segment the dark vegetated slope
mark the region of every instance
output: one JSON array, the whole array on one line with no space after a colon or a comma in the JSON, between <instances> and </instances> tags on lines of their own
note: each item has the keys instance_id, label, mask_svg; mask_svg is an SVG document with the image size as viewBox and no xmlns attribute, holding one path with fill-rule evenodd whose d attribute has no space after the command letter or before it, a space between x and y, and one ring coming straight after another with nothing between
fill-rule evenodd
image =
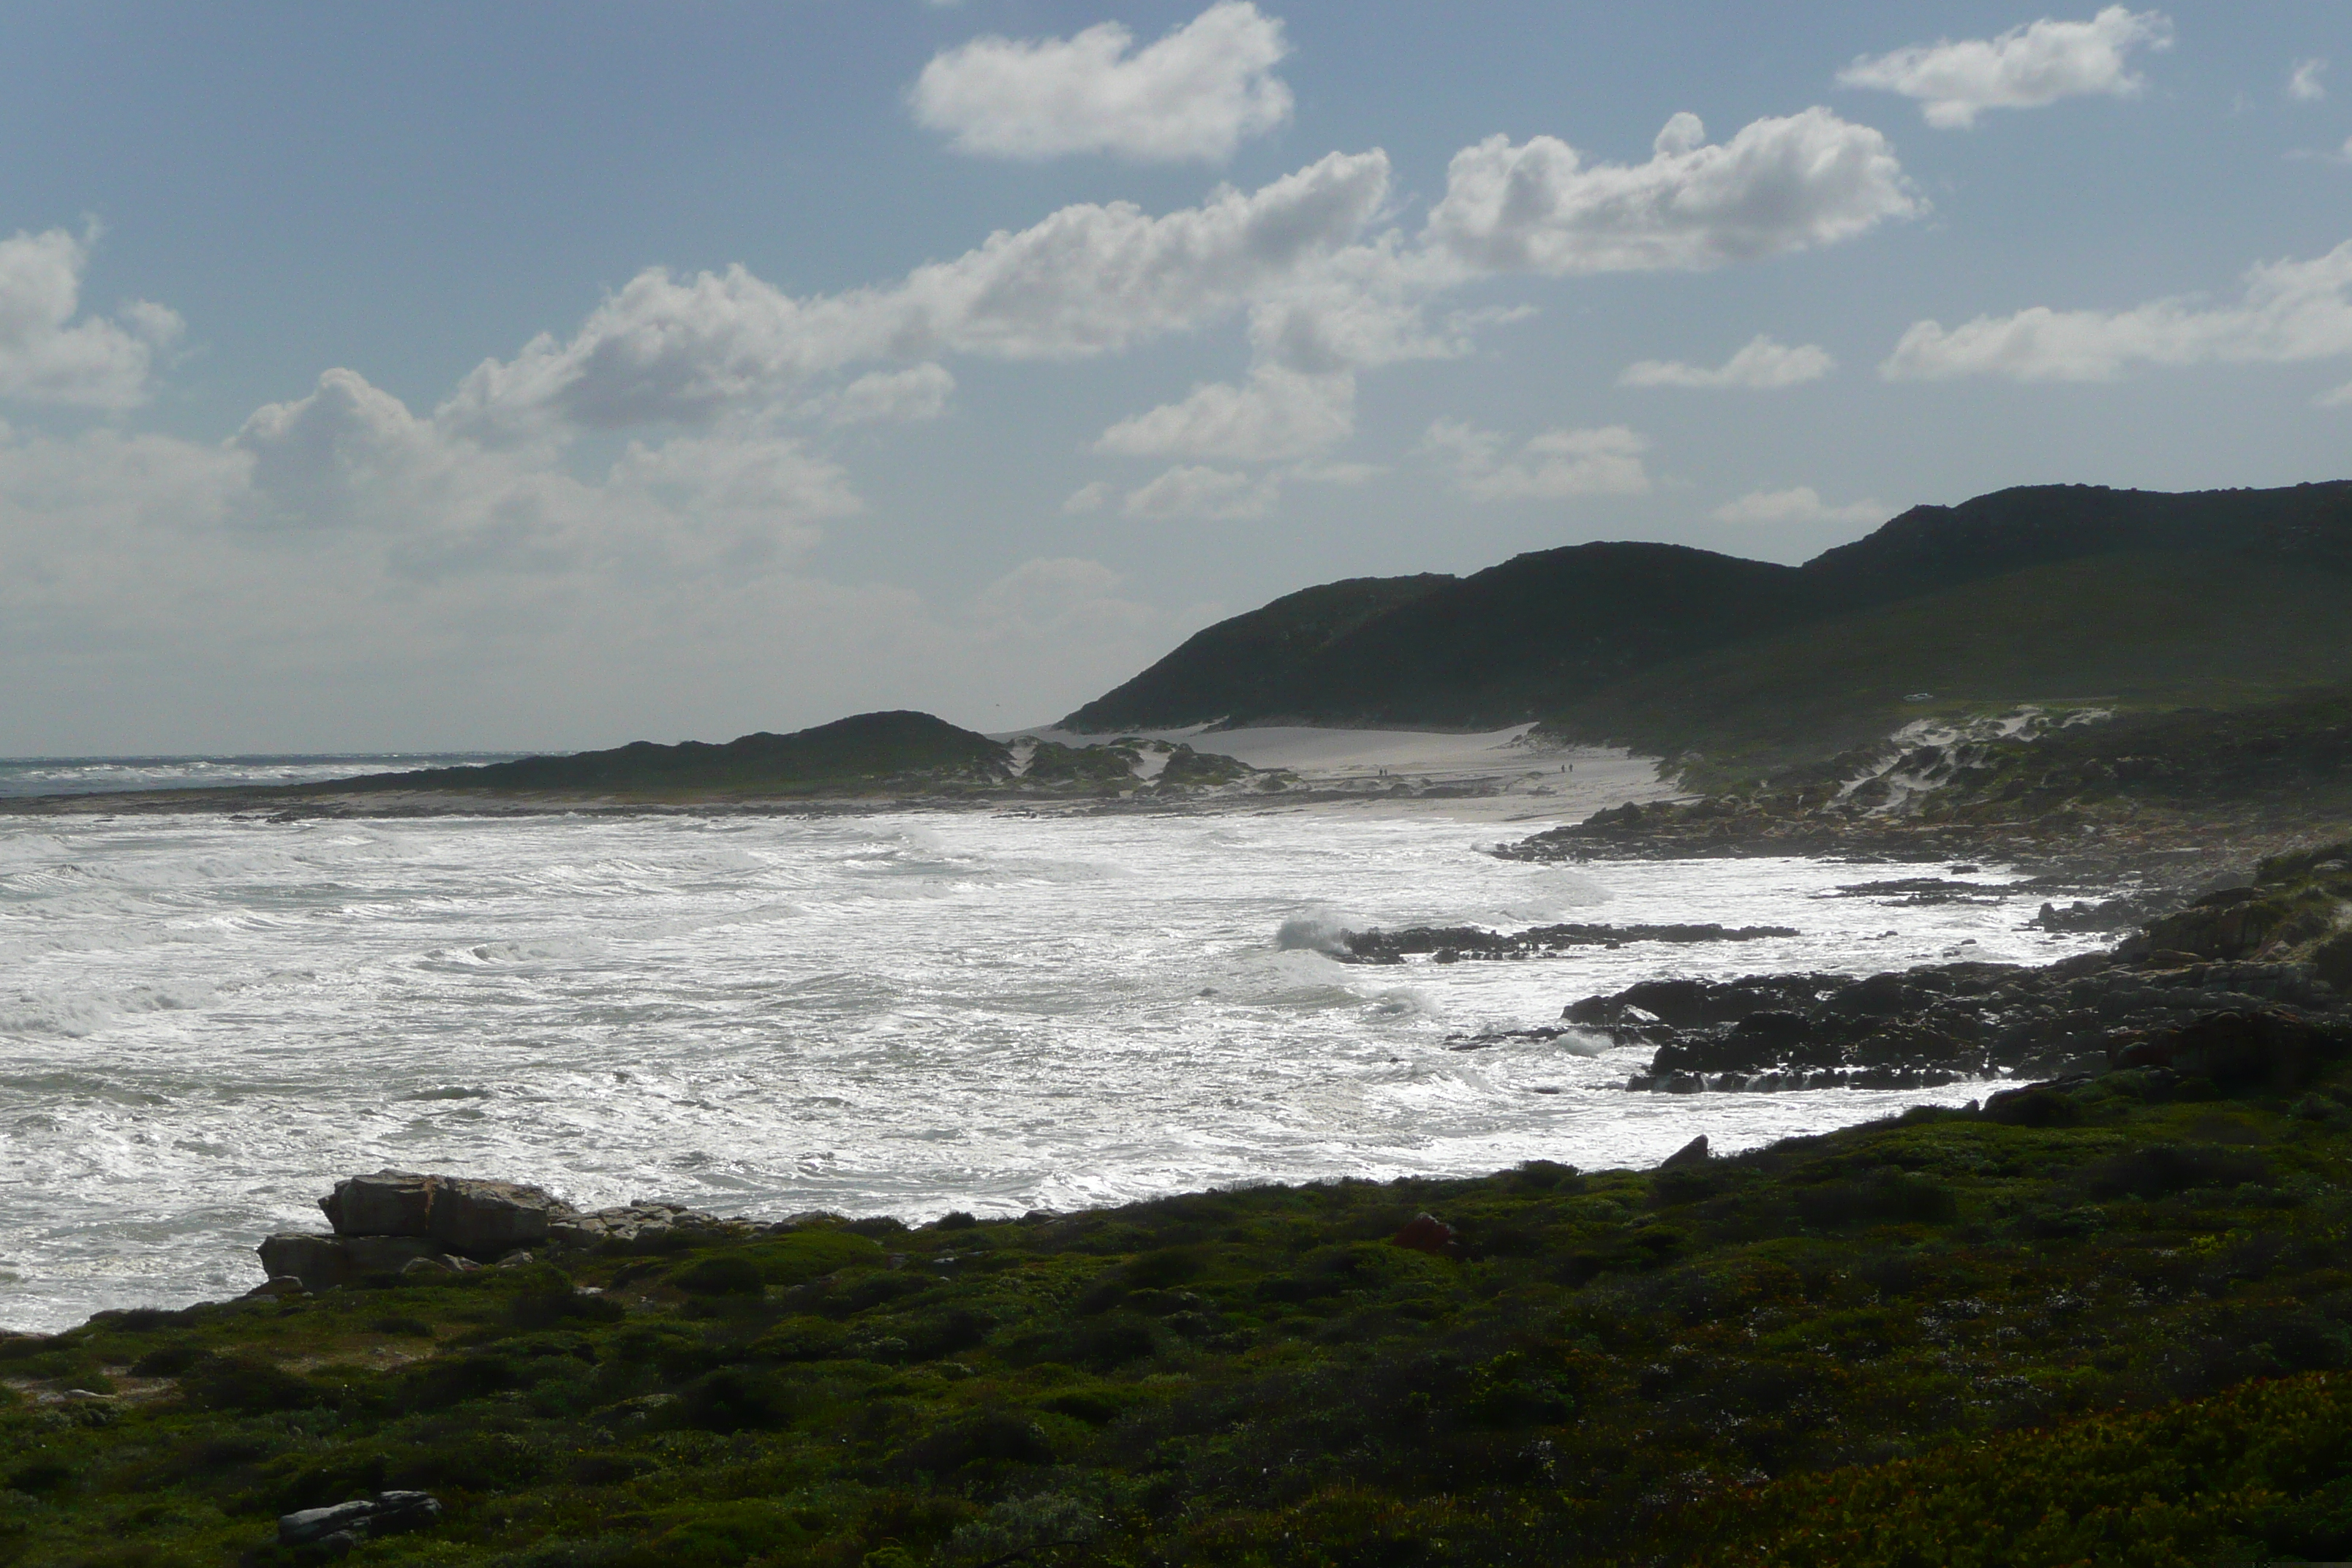
<instances>
[{"instance_id":1,"label":"dark vegetated slope","mask_svg":"<svg viewBox=\"0 0 2352 1568\"><path fill-rule=\"evenodd\" d=\"M1076 728L1152 727L1223 717L1237 721L1305 721L1459 726L1514 722L1537 716L1563 691L1585 691L1675 654L1788 624L1801 616L1811 596L1797 569L1672 545L1602 542L1524 555L1457 582L1446 580L1294 654L1252 645L1247 668L1202 665L1224 657L1225 644L1212 640L1237 623L1213 627L1131 682L1065 721ZM1218 691L1216 703L1160 703L1156 694L1181 678L1192 689Z\"/></svg>"},{"instance_id":2,"label":"dark vegetated slope","mask_svg":"<svg viewBox=\"0 0 2352 1568\"><path fill-rule=\"evenodd\" d=\"M1937 679L2010 700L2019 679L2041 694L2088 684L2120 689L2124 659L2097 652L2098 635L2121 626L2136 650L2164 643L2184 602L2178 575L2136 564L2084 574L2100 628L2071 641L2051 625L2073 608L2050 595L2053 579L2034 573L2070 562L2155 554L2267 561L2281 583L2317 567L2320 583L2340 584L2352 563L2352 482L2276 489L2164 494L2073 485L2014 488L1952 507L1916 507L1864 539L1791 569L1687 548L1651 544L1587 544L1525 555L1457 582L1444 581L1318 638L1251 639L1248 616L1205 631L1167 659L1066 721L1080 729L1149 728L1214 719L1476 726L1593 708L1588 720L1628 708L1606 689L1654 668L1780 632L1754 653L1766 665L1823 637L1866 634L1876 641L1826 657L1859 670L1891 651L1908 659L1895 611L1885 621L1852 620L1863 612L1991 582L2011 582L2023 596L2013 608L1990 589L1944 616L2000 622L2024 633L2037 651L2010 656L1998 637L1962 635L1958 644L1980 664L1946 658ZM2278 687L2272 664L2257 659L2263 692ZM2068 647L2084 657L2078 673L2062 657ZM1829 704L1833 722L1852 706L1843 697ZM2129 595L2143 587L2154 596L2136 606Z\"/></svg>"},{"instance_id":3,"label":"dark vegetated slope","mask_svg":"<svg viewBox=\"0 0 2352 1568\"><path fill-rule=\"evenodd\" d=\"M1004 746L925 713L899 710L859 715L790 734L753 733L722 744L690 742L667 746L643 741L608 751L524 759L489 765L368 776L309 786L310 793L457 789L659 793L677 790L806 793L919 774L993 781L1006 773L1012 758Z\"/></svg>"},{"instance_id":4,"label":"dark vegetated slope","mask_svg":"<svg viewBox=\"0 0 2352 1568\"><path fill-rule=\"evenodd\" d=\"M1796 569L1679 546L1646 543L1595 543L1521 556L1402 606L1303 660L1286 681L1268 683L1265 708L1242 717L1310 716L1320 720L1467 726L1507 724L1538 717L1563 698L1593 690L1664 658L1781 627L1811 613L1814 596Z\"/></svg>"},{"instance_id":5,"label":"dark vegetated slope","mask_svg":"<svg viewBox=\"0 0 2352 1568\"><path fill-rule=\"evenodd\" d=\"M2352 481L2271 489L2164 493L2083 486L2018 487L1979 497L1955 507L1916 506L1859 541L1824 552L1801 568L1843 605L1855 607L2060 561L2137 550L2242 552L2352 569Z\"/></svg>"},{"instance_id":6,"label":"dark vegetated slope","mask_svg":"<svg viewBox=\"0 0 2352 1568\"><path fill-rule=\"evenodd\" d=\"M1348 579L1282 596L1256 610L1206 628L1135 678L1068 716L1062 724L1079 732L1104 733L1129 728L1169 728L1210 721L1235 713L1264 709L1263 688L1320 649L1381 615L1455 582L1450 575L1432 574L1407 577Z\"/></svg>"},{"instance_id":7,"label":"dark vegetated slope","mask_svg":"<svg viewBox=\"0 0 2352 1568\"><path fill-rule=\"evenodd\" d=\"M1619 743L1668 757L1700 752L1722 766L1769 767L1866 742L1919 718L2027 701L2093 701L2128 709L2196 704L2219 710L2273 700L2300 689L2352 679L2352 579L2334 571L2239 553L2135 551L2040 565L1664 663L1559 710L1552 727L1574 738ZM1903 700L1924 691L1933 701Z\"/></svg>"}]
</instances>

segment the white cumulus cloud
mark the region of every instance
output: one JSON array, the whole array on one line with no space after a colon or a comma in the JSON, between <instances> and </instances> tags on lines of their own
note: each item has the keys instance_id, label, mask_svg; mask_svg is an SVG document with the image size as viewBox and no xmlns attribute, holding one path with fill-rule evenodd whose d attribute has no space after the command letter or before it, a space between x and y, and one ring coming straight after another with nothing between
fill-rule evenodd
<instances>
[{"instance_id":1,"label":"white cumulus cloud","mask_svg":"<svg viewBox=\"0 0 2352 1568\"><path fill-rule=\"evenodd\" d=\"M1801 486L1784 489L1751 491L1715 509L1711 514L1717 521L1737 525L1775 525L1837 523L1877 524L1893 515L1892 510L1874 500L1860 500L1842 506L1829 506L1811 486Z\"/></svg>"},{"instance_id":2,"label":"white cumulus cloud","mask_svg":"<svg viewBox=\"0 0 2352 1568\"><path fill-rule=\"evenodd\" d=\"M1192 518L1217 521L1257 519L1270 515L1279 498L1279 479L1270 475L1258 478L1201 465L1175 466L1125 496L1121 509L1128 516L1156 519Z\"/></svg>"},{"instance_id":3,"label":"white cumulus cloud","mask_svg":"<svg viewBox=\"0 0 2352 1568\"><path fill-rule=\"evenodd\" d=\"M1353 434L1355 384L1351 373L1307 375L1275 365L1259 365L1244 384L1210 384L1196 386L1189 396L1114 425L1096 442L1097 451L1128 456L1180 457L1238 462L1279 461L1308 458L1346 441Z\"/></svg>"},{"instance_id":4,"label":"white cumulus cloud","mask_svg":"<svg viewBox=\"0 0 2352 1568\"><path fill-rule=\"evenodd\" d=\"M1454 420L1438 420L1429 426L1423 448L1452 468L1456 484L1465 494L1485 501L1647 493L1651 482L1642 457L1651 443L1628 426L1549 430L1532 437L1514 450L1504 436Z\"/></svg>"},{"instance_id":5,"label":"white cumulus cloud","mask_svg":"<svg viewBox=\"0 0 2352 1568\"><path fill-rule=\"evenodd\" d=\"M1832 372L1836 362L1826 351L1816 345L1784 346L1767 335L1758 335L1719 367L1695 366L1682 362L1646 360L1629 365L1620 375L1620 384L1630 386L1717 389L1777 390L1818 380Z\"/></svg>"},{"instance_id":6,"label":"white cumulus cloud","mask_svg":"<svg viewBox=\"0 0 2352 1568\"><path fill-rule=\"evenodd\" d=\"M1479 272L1532 271L1550 275L1654 269L1699 269L1811 248L1853 238L1888 220L1925 210L1884 135L1816 106L1793 116L1755 120L1722 144L1709 144L1697 116L1678 112L1659 133L1648 162L1632 165L1590 163L1566 142L1542 135L1516 145L1498 134L1456 153L1450 163L1446 193L1428 219L1423 238Z\"/></svg>"},{"instance_id":7,"label":"white cumulus cloud","mask_svg":"<svg viewBox=\"0 0 2352 1568\"><path fill-rule=\"evenodd\" d=\"M1273 69L1288 53L1281 23L1244 0L1221 0L1190 22L1139 51L1128 28L1108 21L1066 38L1020 40L990 35L938 55L927 65L908 96L919 123L950 135L952 148L967 153L1023 159L1098 153L1157 162L1223 162L1244 141L1282 126L1293 110L1292 93Z\"/></svg>"},{"instance_id":8,"label":"white cumulus cloud","mask_svg":"<svg viewBox=\"0 0 2352 1568\"><path fill-rule=\"evenodd\" d=\"M2352 354L2352 240L2315 259L2259 264L2248 270L2240 300L2216 307L2179 299L2160 300L2123 310L2026 309L2006 316L1982 315L1950 330L1931 320L1907 328L1880 371L1887 379L1934 380L1988 374L2026 381L2113 381L2133 363L2183 365L2208 363L2294 363Z\"/></svg>"},{"instance_id":9,"label":"white cumulus cloud","mask_svg":"<svg viewBox=\"0 0 2352 1568\"><path fill-rule=\"evenodd\" d=\"M2325 58L2313 58L2296 61L2291 68L2286 86L2287 96L2295 101L2313 102L2324 100L2328 94L2322 79L2329 63Z\"/></svg>"},{"instance_id":10,"label":"white cumulus cloud","mask_svg":"<svg viewBox=\"0 0 2352 1568\"><path fill-rule=\"evenodd\" d=\"M77 321L82 278L89 261L89 241L60 228L37 234L21 232L0 242L0 397L110 410L132 408L149 398L158 359L183 332L182 320L166 307L139 300L124 307L117 320L89 317Z\"/></svg>"},{"instance_id":11,"label":"white cumulus cloud","mask_svg":"<svg viewBox=\"0 0 2352 1568\"><path fill-rule=\"evenodd\" d=\"M1374 228L1391 196L1391 165L1384 153L1333 153L1250 192L1221 187L1200 205L1152 216L1130 203L1076 204L893 280L831 294L794 296L738 267L690 275L649 268L604 300L569 337L542 333L510 358L485 360L435 413L436 425L487 443L509 444L653 425L702 426L793 400L832 418L919 417L937 410L953 381L944 367L879 371L810 405L810 384L858 367L926 362L960 354L1037 362L1109 354L1244 314L1255 363L1312 378L1467 352L1474 331L1517 313L1505 309L1457 313L1433 327L1426 308L1442 294L1501 270L1565 273L1709 267L1848 240L1887 220L1925 210L1883 136L1816 109L1753 122L1718 146L1688 114L1671 121L1644 164L1588 163L1567 144L1543 136L1516 146L1498 136L1455 155L1445 195L1419 235ZM1150 422L1153 430L1199 427L1266 391L1245 384ZM1331 427L1338 405L1327 396L1318 428Z\"/></svg>"},{"instance_id":12,"label":"white cumulus cloud","mask_svg":"<svg viewBox=\"0 0 2352 1568\"><path fill-rule=\"evenodd\" d=\"M2038 108L2077 95L2134 96L2144 89L2144 80L2131 71L2126 57L2135 48L2165 49L2172 43L2171 23L2158 12L2136 13L2116 4L2105 7L2088 21L2036 20L1988 39L1948 40L1901 48L1883 56L1859 58L1837 78L1844 87L1890 90L1921 101L1926 121L1941 129L1969 129L1983 110Z\"/></svg>"},{"instance_id":13,"label":"white cumulus cloud","mask_svg":"<svg viewBox=\"0 0 2352 1568\"><path fill-rule=\"evenodd\" d=\"M485 361L439 411L441 419L476 434L506 436L560 421L596 428L707 421L730 409L765 405L805 379L865 361L909 360L950 352L1014 360L1070 360L1121 350L1227 315L1354 238L1386 200L1390 166L1383 153L1332 154L1251 193L1222 188L1201 205L1153 217L1129 203L1069 205L1021 232L1000 231L960 258L919 268L897 283L802 299L774 288L740 267L682 279L660 268L642 273L603 303L568 342L542 335L510 361Z\"/></svg>"}]
</instances>

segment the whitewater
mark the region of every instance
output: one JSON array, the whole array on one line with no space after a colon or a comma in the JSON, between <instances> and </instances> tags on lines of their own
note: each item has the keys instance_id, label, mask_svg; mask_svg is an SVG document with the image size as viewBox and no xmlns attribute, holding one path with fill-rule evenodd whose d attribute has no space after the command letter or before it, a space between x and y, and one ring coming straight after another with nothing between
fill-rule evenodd
<instances>
[{"instance_id":1,"label":"whitewater","mask_svg":"<svg viewBox=\"0 0 2352 1568\"><path fill-rule=\"evenodd\" d=\"M0 1328L54 1331L104 1308L225 1299L260 1281L252 1247L272 1229L320 1227L314 1199L341 1174L389 1166L536 1181L584 1207L654 1196L727 1214L1013 1215L1254 1182L1486 1172L1539 1156L1587 1167L1651 1163L1703 1131L1725 1152L1983 1089L1663 1096L1622 1088L1649 1053L1581 1037L1481 1043L1476 1036L1555 1022L1566 1003L1654 976L1806 970L1864 973L1960 956L2043 963L2095 943L2022 929L2032 906L1993 900L1921 906L1837 892L1885 869L1790 859L1549 866L1497 859L1487 848L1529 830L1424 812L1311 806L1165 816L919 810L805 816L572 816L280 822L214 815L0 818ZM1629 945L1523 963L1350 966L1323 952L1338 931L1434 923L1516 927L1562 921L1794 926L1797 937L1703 946Z\"/></svg>"}]
</instances>

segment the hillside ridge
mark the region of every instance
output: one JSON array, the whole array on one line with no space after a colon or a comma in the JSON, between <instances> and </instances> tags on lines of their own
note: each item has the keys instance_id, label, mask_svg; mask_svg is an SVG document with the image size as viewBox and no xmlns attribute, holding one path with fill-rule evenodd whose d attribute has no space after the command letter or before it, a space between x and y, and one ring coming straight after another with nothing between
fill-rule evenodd
<instances>
[{"instance_id":1,"label":"hillside ridge","mask_svg":"<svg viewBox=\"0 0 2352 1568\"><path fill-rule=\"evenodd\" d=\"M2352 568L2352 480L2272 489L2163 493L2082 485L2013 487L1952 506L1916 506L1863 538L1790 567L1674 544L1600 542L1526 553L1462 578L1356 579L1304 591L1212 627L1062 721L1082 733L1206 723L1411 724L1467 729L1626 709L1611 699L1656 672L1704 658L1736 664L1741 653L1913 601L1962 595L1953 616L2007 614L2014 588L2032 589L2066 562L2200 557L2195 572L2232 614L2255 615L2282 566L2333 583ZM2024 648L2006 662L2042 683L2035 690L1986 690L1985 700L2019 700L2068 691L2074 676L2064 648L2042 649L2047 615L2017 628ZM2095 593L2085 609L2126 626L2153 622L2165 600L2132 596L2165 573L2119 564L2111 593ZM1325 610L1330 625L1319 637L1275 635L1307 603ZM1629 731L1604 737L1668 756L1692 743ZM2265 697L2294 680L2284 656L2249 676ZM1779 692L1738 715L1745 729L1769 728ZM1876 721L1873 710L1822 739L1829 751L1850 743L1853 722ZM1787 732L1774 745L1801 751L1813 737ZM1598 740L1591 723L1569 723L1563 733Z\"/></svg>"}]
</instances>

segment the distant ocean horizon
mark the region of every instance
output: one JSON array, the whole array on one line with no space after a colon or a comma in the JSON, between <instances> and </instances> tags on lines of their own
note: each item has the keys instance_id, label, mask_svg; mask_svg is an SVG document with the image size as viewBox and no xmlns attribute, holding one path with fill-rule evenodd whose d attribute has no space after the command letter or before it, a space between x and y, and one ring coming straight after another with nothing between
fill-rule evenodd
<instances>
[{"instance_id":1,"label":"distant ocean horizon","mask_svg":"<svg viewBox=\"0 0 2352 1568\"><path fill-rule=\"evenodd\" d=\"M503 752L425 752L0 757L0 799L204 787L292 785L376 773L409 772L439 767L478 765L539 753L507 750Z\"/></svg>"}]
</instances>

